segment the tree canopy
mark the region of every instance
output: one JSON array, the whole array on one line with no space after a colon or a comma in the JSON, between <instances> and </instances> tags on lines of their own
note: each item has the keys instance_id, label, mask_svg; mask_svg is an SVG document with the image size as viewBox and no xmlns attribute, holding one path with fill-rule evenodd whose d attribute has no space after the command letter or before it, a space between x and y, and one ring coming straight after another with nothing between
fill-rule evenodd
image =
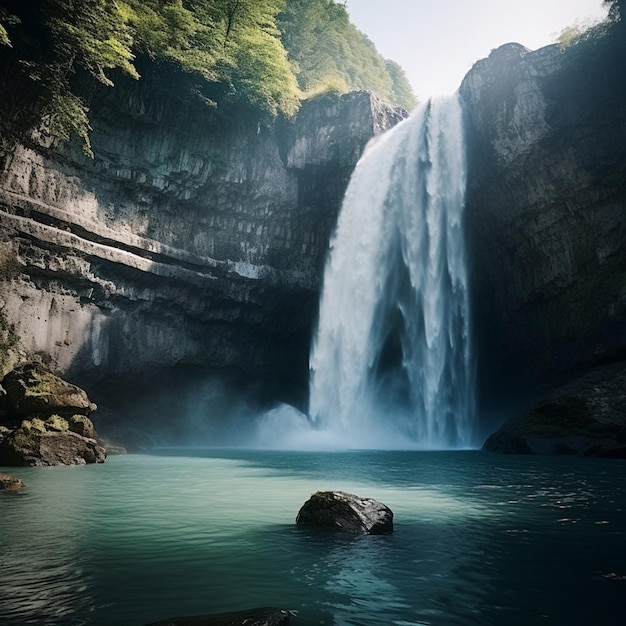
<instances>
[{"instance_id":1,"label":"tree canopy","mask_svg":"<svg viewBox=\"0 0 626 626\"><path fill-rule=\"evenodd\" d=\"M315 93L328 89L342 91L366 89L372 91L393 103L411 109L416 105L416 100L402 67L393 62L385 60L377 51L373 43L351 23L345 7L330 0L288 0L285 9L277 18L282 32L282 41L296 67L299 86L306 93Z\"/></svg>"},{"instance_id":2,"label":"tree canopy","mask_svg":"<svg viewBox=\"0 0 626 626\"><path fill-rule=\"evenodd\" d=\"M158 63L173 63L180 71L197 75L205 84L205 100L213 106L222 107L236 103L273 113L294 114L303 98L325 90L344 92L355 89L369 89L394 103L411 108L416 102L403 70L396 64L381 57L371 42L350 23L345 7L330 0L41 0L37 2L18 0L0 0L0 46L14 47L15 57L31 81L37 85L40 108L49 134L67 140L74 133L82 138L86 152L90 153L88 107L73 90L72 77L78 72L85 72L101 83L112 87L120 73L139 80L136 59L141 54Z\"/></svg>"}]
</instances>

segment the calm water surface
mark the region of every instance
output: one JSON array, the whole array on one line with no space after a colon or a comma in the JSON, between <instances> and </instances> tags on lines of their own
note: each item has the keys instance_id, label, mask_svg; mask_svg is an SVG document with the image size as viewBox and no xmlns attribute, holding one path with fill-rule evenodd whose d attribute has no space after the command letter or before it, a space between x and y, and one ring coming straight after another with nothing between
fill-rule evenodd
<instances>
[{"instance_id":1,"label":"calm water surface","mask_svg":"<svg viewBox=\"0 0 626 626\"><path fill-rule=\"evenodd\" d=\"M565 458L510 457L480 452L290 452L164 450L157 454L109 458L103 466L51 468L10 468L29 485L26 494L0 496L0 624L12 625L139 625L174 615L190 615L272 605L298 611L294 624L359 625L379 624L484 625L580 624L597 626L623 624L626 607L626 462ZM313 491L326 488L341 489L380 499L395 511L395 530L392 536L356 537L299 530L293 522L298 509Z\"/></svg>"}]
</instances>

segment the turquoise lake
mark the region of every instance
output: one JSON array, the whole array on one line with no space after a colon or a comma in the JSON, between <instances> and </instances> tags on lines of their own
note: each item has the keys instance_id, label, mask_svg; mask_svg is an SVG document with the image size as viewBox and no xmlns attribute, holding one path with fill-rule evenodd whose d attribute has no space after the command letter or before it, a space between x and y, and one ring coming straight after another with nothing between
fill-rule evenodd
<instances>
[{"instance_id":1,"label":"turquoise lake","mask_svg":"<svg viewBox=\"0 0 626 626\"><path fill-rule=\"evenodd\" d=\"M0 496L0 624L139 626L166 617L238 610L259 606L277 606L297 612L293 624L364 625L603 625L623 624L626 605L626 462L572 458L513 457L474 451L454 452L379 451L315 452L165 449L153 454L112 457L102 466L6 469L28 483L25 494ZM298 529L293 521L301 505L317 489L340 489L383 501L395 512L395 530L391 536L353 536Z\"/></svg>"}]
</instances>

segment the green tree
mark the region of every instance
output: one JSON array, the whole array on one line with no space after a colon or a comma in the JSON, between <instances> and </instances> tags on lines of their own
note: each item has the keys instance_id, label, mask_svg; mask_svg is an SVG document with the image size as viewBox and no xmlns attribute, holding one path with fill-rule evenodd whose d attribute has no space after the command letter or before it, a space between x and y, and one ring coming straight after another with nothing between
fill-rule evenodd
<instances>
[{"instance_id":1,"label":"green tree","mask_svg":"<svg viewBox=\"0 0 626 626\"><path fill-rule=\"evenodd\" d=\"M43 16L51 38L51 60L30 64L32 78L42 83L46 97L43 117L48 119L48 129L51 134L67 141L74 131L83 141L85 152L92 156L89 133L88 109L81 99L72 92L69 82L71 75L80 67L106 86L114 86L109 74L111 70L119 69L134 78L140 78L132 63L134 56L131 50L133 39L126 16L120 5L109 0L48 0L43 6Z\"/></svg>"},{"instance_id":2,"label":"green tree","mask_svg":"<svg viewBox=\"0 0 626 626\"><path fill-rule=\"evenodd\" d=\"M19 60L39 89L41 116L49 133L67 141L74 133L82 138L86 153L90 154L88 108L72 89L72 77L78 70L86 72L105 85L113 87L115 71L139 79L134 62L135 54L145 54L157 62L174 63L183 71L195 74L206 83L206 92L216 95L211 104L219 106L232 101L274 112L294 113L299 103L299 90L276 24L276 16L284 7L284 0L43 0L39 2L21 2L17 0L0 0L0 44L11 45L8 28L23 22Z\"/></svg>"},{"instance_id":3,"label":"green tree","mask_svg":"<svg viewBox=\"0 0 626 626\"><path fill-rule=\"evenodd\" d=\"M284 11L279 17L279 24L282 31L282 41L296 67L299 86L305 93L314 94L327 88L334 90L341 88L345 91L357 89L371 90L394 103L411 109L415 104L415 98L403 72L388 64L378 52L372 42L351 23L345 7L330 0L288 0Z\"/></svg>"},{"instance_id":4,"label":"green tree","mask_svg":"<svg viewBox=\"0 0 626 626\"><path fill-rule=\"evenodd\" d=\"M342 92L354 89L370 89L391 101L412 108L414 98L403 71L396 64L383 60L371 42L350 23L345 7L328 0L141 0L0 0L0 45L13 46L10 57L31 79L38 105L39 120L51 135L66 140L75 134L82 138L85 151L90 155L88 107L73 89L73 76L79 72L86 73L104 85L112 87L117 76L124 74L135 79L140 79L135 63L136 55L145 55L156 63L173 64L198 79L195 92L214 106L221 107L230 103L256 107L274 114L292 114L298 109L303 90L309 94L326 89ZM17 99L12 106L12 115L20 108Z\"/></svg>"},{"instance_id":5,"label":"green tree","mask_svg":"<svg viewBox=\"0 0 626 626\"><path fill-rule=\"evenodd\" d=\"M249 102L274 114L280 111L291 115L297 110L299 99L299 89L285 49L280 39L280 31L276 24L277 15L285 6L284 0L216 0L214 23L218 34L217 41L221 46L219 61L219 80L229 86L230 97L237 101Z\"/></svg>"},{"instance_id":6,"label":"green tree","mask_svg":"<svg viewBox=\"0 0 626 626\"><path fill-rule=\"evenodd\" d=\"M388 59L386 62L387 71L392 80L392 95L393 101L400 104L410 111L417 105L417 100L403 68L397 62Z\"/></svg>"},{"instance_id":7,"label":"green tree","mask_svg":"<svg viewBox=\"0 0 626 626\"><path fill-rule=\"evenodd\" d=\"M176 63L183 71L196 72L208 80L217 81L216 30L212 15L215 11L212 2L187 2L183 4L182 0L125 0L124 11L133 30L134 50L145 54L155 61L170 61Z\"/></svg>"}]
</instances>

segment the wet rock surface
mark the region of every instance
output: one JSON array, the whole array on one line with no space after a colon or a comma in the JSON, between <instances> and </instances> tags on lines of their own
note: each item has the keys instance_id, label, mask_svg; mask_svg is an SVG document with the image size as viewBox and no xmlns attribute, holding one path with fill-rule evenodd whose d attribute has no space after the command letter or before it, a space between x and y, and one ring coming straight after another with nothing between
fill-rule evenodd
<instances>
[{"instance_id":1,"label":"wet rock surface","mask_svg":"<svg viewBox=\"0 0 626 626\"><path fill-rule=\"evenodd\" d=\"M371 498L363 498L356 495L340 491L321 491L314 494L301 508L296 518L296 524L300 526L311 526L358 534L391 534L393 530L393 513L386 505Z\"/></svg>"},{"instance_id":2,"label":"wet rock surface","mask_svg":"<svg viewBox=\"0 0 626 626\"><path fill-rule=\"evenodd\" d=\"M557 389L539 401L524 415L507 423L498 431L488 438L484 445L484 449L497 452L519 454L571 454L626 459L626 366L620 364L597 369Z\"/></svg>"},{"instance_id":3,"label":"wet rock surface","mask_svg":"<svg viewBox=\"0 0 626 626\"><path fill-rule=\"evenodd\" d=\"M522 413L526 405L535 425L542 422L545 429L562 424L563 409L531 408L549 391L608 363L626 362L626 93L626 39L619 23L603 37L589 37L565 50L554 44L532 52L518 44L507 44L492 51L488 58L478 61L463 80L460 91L466 103L467 126L468 184L466 203L467 246L472 286L473 335L479 358L478 371L480 410L485 430L493 432L503 420ZM591 450L595 431L600 445L607 432L598 426L584 432L584 440L567 438L568 428L562 428L551 443L544 435L531 439L517 421L517 428L505 427L486 444L513 452L552 450L558 453Z\"/></svg>"},{"instance_id":4,"label":"wet rock surface","mask_svg":"<svg viewBox=\"0 0 626 626\"><path fill-rule=\"evenodd\" d=\"M11 493L15 493L20 491L26 487L22 480L14 476L4 473L0 473L0 492Z\"/></svg>"},{"instance_id":5,"label":"wet rock surface","mask_svg":"<svg viewBox=\"0 0 626 626\"><path fill-rule=\"evenodd\" d=\"M178 617L171 618L151 623L145 626L280 626L290 623L290 612L276 608L258 608L237 612L233 612L202 616Z\"/></svg>"}]
</instances>

